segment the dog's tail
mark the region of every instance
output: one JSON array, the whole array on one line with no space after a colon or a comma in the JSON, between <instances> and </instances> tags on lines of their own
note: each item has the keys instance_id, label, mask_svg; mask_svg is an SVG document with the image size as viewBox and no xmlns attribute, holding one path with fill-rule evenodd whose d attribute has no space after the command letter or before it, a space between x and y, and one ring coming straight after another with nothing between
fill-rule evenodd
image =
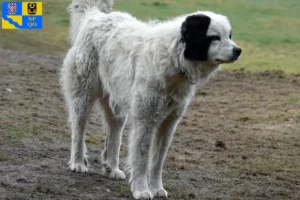
<instances>
[{"instance_id":1,"label":"dog's tail","mask_svg":"<svg viewBox=\"0 0 300 200\"><path fill-rule=\"evenodd\" d=\"M89 12L94 9L98 9L101 12L107 13L111 12L113 3L114 3L114 0L73 0L68 9L69 12L71 17L70 22L70 38L69 38L71 45L73 45L79 32L82 20L85 14Z\"/></svg>"}]
</instances>

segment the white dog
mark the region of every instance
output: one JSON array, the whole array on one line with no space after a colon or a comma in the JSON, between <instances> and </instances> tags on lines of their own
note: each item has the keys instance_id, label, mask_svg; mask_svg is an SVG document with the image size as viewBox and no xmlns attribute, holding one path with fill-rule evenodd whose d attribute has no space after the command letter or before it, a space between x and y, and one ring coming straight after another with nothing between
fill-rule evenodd
<instances>
[{"instance_id":1,"label":"white dog","mask_svg":"<svg viewBox=\"0 0 300 200\"><path fill-rule=\"evenodd\" d=\"M129 118L131 130L129 141L129 153L128 164L130 168L130 178L131 190L135 199L151 199L155 197L167 197L167 191L163 188L162 177L162 167L174 133L179 122L198 86L209 78L213 72L219 69L219 64L234 62L239 58L242 50L232 41L230 23L226 17L212 12L197 12L175 18L165 22L154 22L144 23L128 14L120 12L110 12L114 0L74 0L70 6L71 20L70 37L72 45L64 61L61 74L61 85L69 112L69 117L72 133L72 143L70 165L71 171L82 172L88 172L84 129L91 110L95 102L100 105L104 113L104 119L108 127L108 132L102 157L102 174L112 179L125 179L125 174L119 168L119 154L123 129Z\"/></svg>"}]
</instances>

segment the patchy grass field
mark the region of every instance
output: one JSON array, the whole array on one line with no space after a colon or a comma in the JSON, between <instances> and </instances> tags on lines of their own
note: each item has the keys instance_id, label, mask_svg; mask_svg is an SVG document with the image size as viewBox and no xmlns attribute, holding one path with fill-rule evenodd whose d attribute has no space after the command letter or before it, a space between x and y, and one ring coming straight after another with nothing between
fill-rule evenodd
<instances>
[{"instance_id":1,"label":"patchy grass field","mask_svg":"<svg viewBox=\"0 0 300 200\"><path fill-rule=\"evenodd\" d=\"M234 38L244 51L241 61L233 65L225 66L226 69L231 69L244 68L251 71L269 69L283 70L289 72L300 73L299 59L300 55L300 1L294 0L227 0L226 2L221 0L189 0L185 1L179 0L117 0L114 9L128 12L137 17L143 20L156 19L167 19L175 16L200 10L211 10L228 16L231 21L233 28L233 34ZM65 55L68 47L66 41L68 33L69 16L65 10L70 1L62 0L43 0L44 8L44 27L42 31L18 30L1 30L0 46L7 48L29 52L56 55Z\"/></svg>"}]
</instances>

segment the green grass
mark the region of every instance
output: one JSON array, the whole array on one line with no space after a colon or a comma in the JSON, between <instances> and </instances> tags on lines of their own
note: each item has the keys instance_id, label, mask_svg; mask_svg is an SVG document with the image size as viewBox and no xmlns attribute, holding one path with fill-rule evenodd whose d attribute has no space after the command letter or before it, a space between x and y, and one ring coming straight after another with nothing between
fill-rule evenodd
<instances>
[{"instance_id":1,"label":"green grass","mask_svg":"<svg viewBox=\"0 0 300 200\"><path fill-rule=\"evenodd\" d=\"M117 0L114 9L128 12L137 17L143 20L156 19L167 19L175 16L200 10L209 10L224 14L229 17L233 28L233 36L236 42L243 48L244 52L241 60L235 64L223 66L226 69L231 69L244 68L251 71L255 70L276 69L296 73L300 73L300 67L297 61L300 56L300 1L296 0L228 0L224 1L220 0L189 0L185 1L181 0ZM64 55L68 49L67 41L69 17L66 8L70 1L56 0L43 0L44 8L44 29L39 31L19 30L1 30L0 46L13 49L36 53L59 55Z\"/></svg>"},{"instance_id":2,"label":"green grass","mask_svg":"<svg viewBox=\"0 0 300 200\"><path fill-rule=\"evenodd\" d=\"M130 193L130 189L127 185L119 184L118 184L115 191L114 190L115 195L119 197L123 197L130 196L131 192Z\"/></svg>"},{"instance_id":3,"label":"green grass","mask_svg":"<svg viewBox=\"0 0 300 200\"><path fill-rule=\"evenodd\" d=\"M23 125L22 127L11 127L7 130L8 136L9 138L13 139L28 138L36 136L39 132L38 127L32 126Z\"/></svg>"},{"instance_id":4,"label":"green grass","mask_svg":"<svg viewBox=\"0 0 300 200\"><path fill-rule=\"evenodd\" d=\"M4 161L8 159L10 157L5 154L6 153L1 152L0 153L0 161Z\"/></svg>"}]
</instances>

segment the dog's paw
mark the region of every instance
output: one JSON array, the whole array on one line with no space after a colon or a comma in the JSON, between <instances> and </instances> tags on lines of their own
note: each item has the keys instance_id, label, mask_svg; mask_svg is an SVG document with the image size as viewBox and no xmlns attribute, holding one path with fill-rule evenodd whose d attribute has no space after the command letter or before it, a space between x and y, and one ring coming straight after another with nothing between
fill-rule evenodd
<instances>
[{"instance_id":1,"label":"dog's paw","mask_svg":"<svg viewBox=\"0 0 300 200\"><path fill-rule=\"evenodd\" d=\"M111 171L108 177L109 179L116 180L125 180L126 178L126 174L125 176L124 172L119 169L115 169Z\"/></svg>"},{"instance_id":2,"label":"dog's paw","mask_svg":"<svg viewBox=\"0 0 300 200\"><path fill-rule=\"evenodd\" d=\"M68 164L69 164L70 169L72 172L87 173L88 171L88 167L89 165L88 160L88 156L84 156L84 159L82 163L75 163L72 158L71 160L70 160Z\"/></svg>"},{"instance_id":3,"label":"dog's paw","mask_svg":"<svg viewBox=\"0 0 300 200\"><path fill-rule=\"evenodd\" d=\"M167 198L168 197L168 193L165 189L161 188L162 189L150 189L150 190L154 197L161 198Z\"/></svg>"},{"instance_id":4,"label":"dog's paw","mask_svg":"<svg viewBox=\"0 0 300 200\"><path fill-rule=\"evenodd\" d=\"M149 200L153 199L153 194L148 190L144 190L146 191L133 191L133 195L134 199L145 199Z\"/></svg>"},{"instance_id":5,"label":"dog's paw","mask_svg":"<svg viewBox=\"0 0 300 200\"><path fill-rule=\"evenodd\" d=\"M71 163L70 166L70 170L73 172L86 173L88 172L88 168L86 164L84 163Z\"/></svg>"},{"instance_id":6,"label":"dog's paw","mask_svg":"<svg viewBox=\"0 0 300 200\"><path fill-rule=\"evenodd\" d=\"M119 169L112 169L110 165L106 162L102 164L101 174L104 176L110 178L108 179L117 180L125 180L126 178L125 174L124 173L124 172Z\"/></svg>"}]
</instances>

